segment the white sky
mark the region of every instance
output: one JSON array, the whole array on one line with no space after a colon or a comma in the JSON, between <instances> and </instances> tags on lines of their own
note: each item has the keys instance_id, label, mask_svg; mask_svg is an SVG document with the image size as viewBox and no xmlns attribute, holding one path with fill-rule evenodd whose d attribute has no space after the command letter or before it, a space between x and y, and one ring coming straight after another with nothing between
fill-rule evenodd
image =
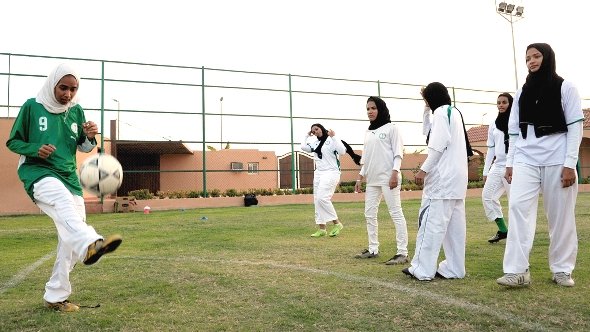
<instances>
[{"instance_id":1,"label":"white sky","mask_svg":"<svg viewBox=\"0 0 590 332\"><path fill-rule=\"evenodd\" d=\"M512 44L510 24L496 12L494 0L414 0L410 1L378 0L349 1L345 0L251 1L229 0L201 1L131 1L117 0L61 2L37 0L2 1L0 27L0 52L126 61L242 70L419 84L439 81L449 86L498 91L515 92ZM526 76L524 57L526 46L534 42L547 42L555 49L558 73L577 85L583 98L583 107L590 107L590 46L587 40L590 2L579 0L515 0L511 2L525 6L524 19L514 23L514 29L519 86L523 83ZM497 112L493 106L487 110L464 111L467 123L489 123ZM137 97L123 96L113 90L105 107L116 108L111 99L120 98L122 109L136 107L137 99L148 98L152 91ZM224 96L223 111L229 113L237 107L228 91L221 91L207 98L213 105L219 105L219 96ZM355 99L357 114L345 116L351 118L364 118L364 98ZM405 104L387 101L394 120L405 117L395 112ZM305 105L316 115L330 106L313 104L313 98ZM224 138L236 129L229 118L224 117ZM296 143L311 123L305 121L294 135ZM420 120L421 109L416 107L411 119ZM31 98L38 91L36 87L22 95ZM377 94L371 89L358 89L360 94ZM314 89L322 89L318 82L309 82ZM298 89L305 89L306 83L300 79ZM496 94L490 94L490 100L481 101L494 103ZM169 102L180 98L176 95L168 95ZM36 72L46 73L52 68L48 67ZM356 136L351 140L360 143L363 139ZM363 123L357 131L362 135Z\"/></svg>"}]
</instances>

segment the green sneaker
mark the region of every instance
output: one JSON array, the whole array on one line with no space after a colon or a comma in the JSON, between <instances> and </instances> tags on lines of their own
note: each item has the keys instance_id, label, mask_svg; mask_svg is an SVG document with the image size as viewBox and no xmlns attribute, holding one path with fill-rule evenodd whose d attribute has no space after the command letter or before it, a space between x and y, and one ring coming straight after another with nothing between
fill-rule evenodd
<instances>
[{"instance_id":1,"label":"green sneaker","mask_svg":"<svg viewBox=\"0 0 590 332\"><path fill-rule=\"evenodd\" d=\"M330 237L334 237L338 235L343 228L344 227L342 223L339 223L335 225L334 226L330 232L329 235Z\"/></svg>"},{"instance_id":2,"label":"green sneaker","mask_svg":"<svg viewBox=\"0 0 590 332\"><path fill-rule=\"evenodd\" d=\"M323 229L319 229L319 230L312 234L311 237L322 237L326 235L327 235L327 231Z\"/></svg>"}]
</instances>

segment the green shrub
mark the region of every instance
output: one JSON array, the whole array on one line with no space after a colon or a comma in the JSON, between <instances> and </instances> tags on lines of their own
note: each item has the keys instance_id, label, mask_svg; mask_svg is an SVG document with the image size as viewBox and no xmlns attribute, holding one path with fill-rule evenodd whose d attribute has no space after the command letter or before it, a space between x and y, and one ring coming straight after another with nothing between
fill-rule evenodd
<instances>
[{"instance_id":1,"label":"green shrub","mask_svg":"<svg viewBox=\"0 0 590 332\"><path fill-rule=\"evenodd\" d=\"M230 189L226 190L226 191L224 195L228 197L234 197L238 196L238 191L234 189Z\"/></svg>"},{"instance_id":2,"label":"green shrub","mask_svg":"<svg viewBox=\"0 0 590 332\"><path fill-rule=\"evenodd\" d=\"M155 196L147 189L139 189L137 190L129 191L127 196L131 196L138 200L144 200L151 199Z\"/></svg>"}]
</instances>

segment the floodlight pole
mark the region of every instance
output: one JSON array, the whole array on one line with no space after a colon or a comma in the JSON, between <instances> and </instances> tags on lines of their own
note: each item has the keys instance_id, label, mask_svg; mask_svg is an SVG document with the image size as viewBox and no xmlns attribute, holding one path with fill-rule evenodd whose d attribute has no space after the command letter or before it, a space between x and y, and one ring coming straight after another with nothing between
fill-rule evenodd
<instances>
[{"instance_id":1,"label":"floodlight pole","mask_svg":"<svg viewBox=\"0 0 590 332\"><path fill-rule=\"evenodd\" d=\"M120 101L117 99L113 98L112 100L116 102L117 104L117 130L116 135L118 141L120 138Z\"/></svg>"},{"instance_id":2,"label":"floodlight pole","mask_svg":"<svg viewBox=\"0 0 590 332\"><path fill-rule=\"evenodd\" d=\"M517 65L516 57L515 42L513 24L517 21L523 18L523 13L524 7L521 6L517 7L513 4L506 4L505 2L501 2L502 7L497 4L497 1L495 1L496 5L496 12L510 23L513 53L514 71L516 92L518 90L519 86L518 82ZM509 12L507 11L506 7L510 7L513 9ZM518 8L517 13L513 14L514 8ZM519 19L514 20L515 15ZM520 8L520 13L518 10Z\"/></svg>"},{"instance_id":3,"label":"floodlight pole","mask_svg":"<svg viewBox=\"0 0 590 332\"><path fill-rule=\"evenodd\" d=\"M223 150L223 96L219 98L220 102L220 150Z\"/></svg>"}]
</instances>

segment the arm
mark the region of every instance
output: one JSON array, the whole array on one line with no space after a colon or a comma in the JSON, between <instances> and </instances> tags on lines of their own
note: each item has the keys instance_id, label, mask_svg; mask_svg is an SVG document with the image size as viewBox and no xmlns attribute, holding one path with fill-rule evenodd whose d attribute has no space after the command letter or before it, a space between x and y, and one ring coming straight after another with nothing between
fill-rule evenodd
<instances>
[{"instance_id":1,"label":"arm","mask_svg":"<svg viewBox=\"0 0 590 332\"><path fill-rule=\"evenodd\" d=\"M81 141L78 145L78 150L82 152L88 152L92 151L97 144L95 137L98 132L98 127L93 121L83 122L83 136L81 137Z\"/></svg>"},{"instance_id":2,"label":"arm","mask_svg":"<svg viewBox=\"0 0 590 332\"><path fill-rule=\"evenodd\" d=\"M300 147L302 151L310 153L312 152L312 148L307 141L310 136L310 132L308 132L303 139Z\"/></svg>"},{"instance_id":3,"label":"arm","mask_svg":"<svg viewBox=\"0 0 590 332\"><path fill-rule=\"evenodd\" d=\"M488 132L487 146L488 146L487 152L484 164L483 173L484 178L487 177L489 170L490 169L495 156L495 151L494 126L490 124Z\"/></svg>"},{"instance_id":4,"label":"arm","mask_svg":"<svg viewBox=\"0 0 590 332\"><path fill-rule=\"evenodd\" d=\"M416 174L415 179L416 184L423 184L425 177L427 173L431 172L438 163L441 158L443 153L439 151L435 150L431 148L428 148L428 155L423 165L421 166L420 171Z\"/></svg>"},{"instance_id":5,"label":"arm","mask_svg":"<svg viewBox=\"0 0 590 332\"><path fill-rule=\"evenodd\" d=\"M431 116L432 112L428 105L424 106L423 119L423 135L427 136L431 128Z\"/></svg>"},{"instance_id":6,"label":"arm","mask_svg":"<svg viewBox=\"0 0 590 332\"><path fill-rule=\"evenodd\" d=\"M45 156L45 159L52 151L46 151L51 146L37 142L29 142L29 125L30 117L28 104L26 102L21 108L10 133L9 138L6 143L7 148L15 153L29 157L41 157Z\"/></svg>"},{"instance_id":7,"label":"arm","mask_svg":"<svg viewBox=\"0 0 590 332\"><path fill-rule=\"evenodd\" d=\"M332 130L330 130L331 135L329 136L331 137L334 144L334 148L336 152L340 155L342 155L346 153L346 148L340 139L337 138Z\"/></svg>"}]
</instances>

